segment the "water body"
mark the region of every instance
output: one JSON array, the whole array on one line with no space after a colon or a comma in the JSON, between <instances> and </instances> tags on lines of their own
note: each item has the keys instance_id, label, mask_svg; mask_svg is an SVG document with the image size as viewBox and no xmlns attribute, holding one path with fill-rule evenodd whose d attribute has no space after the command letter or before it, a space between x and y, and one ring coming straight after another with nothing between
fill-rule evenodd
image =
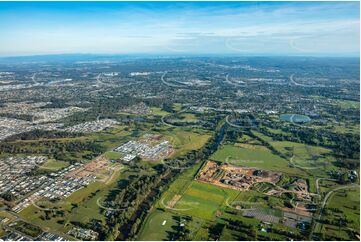
<instances>
[{"instance_id":1,"label":"water body","mask_svg":"<svg viewBox=\"0 0 361 242\"><path fill-rule=\"evenodd\" d=\"M305 115L295 114L283 114L279 116L282 121L284 121L296 123L303 123L310 122L311 120L311 118Z\"/></svg>"}]
</instances>

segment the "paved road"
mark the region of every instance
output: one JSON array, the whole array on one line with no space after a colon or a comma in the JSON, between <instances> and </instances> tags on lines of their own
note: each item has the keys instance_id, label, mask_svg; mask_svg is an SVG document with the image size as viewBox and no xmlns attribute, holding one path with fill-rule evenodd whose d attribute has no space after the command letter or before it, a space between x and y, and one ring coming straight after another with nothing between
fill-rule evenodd
<instances>
[{"instance_id":1,"label":"paved road","mask_svg":"<svg viewBox=\"0 0 361 242\"><path fill-rule=\"evenodd\" d=\"M166 122L165 122L164 118L167 116L162 116L161 121L163 124L171 127L179 127L174 125L173 125Z\"/></svg>"},{"instance_id":2,"label":"paved road","mask_svg":"<svg viewBox=\"0 0 361 242\"><path fill-rule=\"evenodd\" d=\"M173 84L166 82L165 79L164 79L167 73L167 71L165 72L164 73L161 77L161 79L162 83L170 87L173 87L184 88L184 86Z\"/></svg>"},{"instance_id":3,"label":"paved road","mask_svg":"<svg viewBox=\"0 0 361 242\"><path fill-rule=\"evenodd\" d=\"M290 79L291 83L297 86L300 86L307 87L308 85L301 84L296 82L294 79L294 74L292 74L289 79Z\"/></svg>"},{"instance_id":4,"label":"paved road","mask_svg":"<svg viewBox=\"0 0 361 242\"><path fill-rule=\"evenodd\" d=\"M38 84L39 83L35 80L36 74L35 72L31 78L34 83L34 84Z\"/></svg>"},{"instance_id":5,"label":"paved road","mask_svg":"<svg viewBox=\"0 0 361 242\"><path fill-rule=\"evenodd\" d=\"M318 195L322 195L320 194L319 181L321 180L334 181L338 181L336 179L322 178L317 178L316 181L316 190Z\"/></svg>"},{"instance_id":6,"label":"paved road","mask_svg":"<svg viewBox=\"0 0 361 242\"><path fill-rule=\"evenodd\" d=\"M227 74L225 78L226 83L227 83L236 87L243 87L245 86L238 83L233 82L229 80L229 74ZM242 82L245 84L247 83Z\"/></svg>"},{"instance_id":7,"label":"paved road","mask_svg":"<svg viewBox=\"0 0 361 242\"><path fill-rule=\"evenodd\" d=\"M305 84L297 83L294 78L294 74L292 74L289 79L290 79L291 83L297 86L306 87L324 87L320 85L309 85Z\"/></svg>"},{"instance_id":8,"label":"paved road","mask_svg":"<svg viewBox=\"0 0 361 242\"><path fill-rule=\"evenodd\" d=\"M336 191L347 189L359 187L359 185L357 184L353 184L351 185L350 185L339 187L330 191L331 192L328 192L323 201L321 206L321 210L320 214L318 218L319 220L322 216L322 212L324 208L327 203L327 201L332 194Z\"/></svg>"}]
</instances>

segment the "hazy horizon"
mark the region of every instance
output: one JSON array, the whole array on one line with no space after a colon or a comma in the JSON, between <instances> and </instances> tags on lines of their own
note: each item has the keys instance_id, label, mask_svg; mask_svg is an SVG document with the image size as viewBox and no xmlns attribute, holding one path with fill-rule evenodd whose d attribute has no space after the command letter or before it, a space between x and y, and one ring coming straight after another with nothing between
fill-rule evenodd
<instances>
[{"instance_id":1,"label":"hazy horizon","mask_svg":"<svg viewBox=\"0 0 361 242\"><path fill-rule=\"evenodd\" d=\"M228 55L251 56L292 56L359 57L359 2L0 2L0 57L63 54L126 55Z\"/></svg>"}]
</instances>

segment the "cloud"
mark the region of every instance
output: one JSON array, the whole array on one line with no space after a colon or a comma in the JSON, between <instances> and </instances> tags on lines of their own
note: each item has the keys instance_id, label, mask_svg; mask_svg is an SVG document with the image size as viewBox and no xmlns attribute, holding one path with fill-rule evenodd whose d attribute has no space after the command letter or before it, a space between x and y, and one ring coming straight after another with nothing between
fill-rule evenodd
<instances>
[{"instance_id":1,"label":"cloud","mask_svg":"<svg viewBox=\"0 0 361 242\"><path fill-rule=\"evenodd\" d=\"M339 54L348 53L359 53L359 3L322 2L240 3L235 2L179 3L133 3L94 3L88 8L80 3L74 7L59 9L55 6L51 10L39 7L35 10L13 8L4 12L0 9L0 54L49 52L128 53L153 52L161 51L193 53L263 53L267 54L288 53L314 53L318 54L333 53ZM61 3L69 6L76 3ZM42 2L37 4L42 7Z\"/></svg>"}]
</instances>

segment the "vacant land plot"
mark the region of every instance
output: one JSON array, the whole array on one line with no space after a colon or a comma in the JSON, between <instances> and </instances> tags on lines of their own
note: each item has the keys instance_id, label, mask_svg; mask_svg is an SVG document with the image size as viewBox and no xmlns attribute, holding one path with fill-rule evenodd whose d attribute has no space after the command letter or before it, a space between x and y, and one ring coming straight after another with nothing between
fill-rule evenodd
<instances>
[{"instance_id":1,"label":"vacant land plot","mask_svg":"<svg viewBox=\"0 0 361 242\"><path fill-rule=\"evenodd\" d=\"M197 133L188 131L178 128L175 129L171 131L167 131L163 133L166 139L170 141L176 151L173 155L174 156L185 154L187 152L191 150L195 150L199 149L204 146L204 145L208 140L211 136L207 133L201 134L203 133Z\"/></svg>"},{"instance_id":2,"label":"vacant land plot","mask_svg":"<svg viewBox=\"0 0 361 242\"><path fill-rule=\"evenodd\" d=\"M310 167L320 166L327 165L336 159L328 154L330 154L331 150L321 147L313 146L300 143L285 141L275 141L270 143L275 149L289 157L293 157L292 162L301 166Z\"/></svg>"},{"instance_id":3,"label":"vacant land plot","mask_svg":"<svg viewBox=\"0 0 361 242\"><path fill-rule=\"evenodd\" d=\"M210 157L213 160L230 163L235 165L253 167L275 171L279 171L288 173L295 174L299 173L298 169L292 168L288 166L288 161L274 154L269 150L265 147L261 146L255 146L250 149L249 147L245 148L239 147L232 145L225 145Z\"/></svg>"},{"instance_id":4,"label":"vacant land plot","mask_svg":"<svg viewBox=\"0 0 361 242\"><path fill-rule=\"evenodd\" d=\"M121 158L121 154L119 152L109 151L104 153L105 157L111 160L116 160Z\"/></svg>"},{"instance_id":5,"label":"vacant land plot","mask_svg":"<svg viewBox=\"0 0 361 242\"><path fill-rule=\"evenodd\" d=\"M53 159L49 159L43 164L38 168L51 171L56 171L66 167L69 166L69 163L64 161L57 161Z\"/></svg>"}]
</instances>

